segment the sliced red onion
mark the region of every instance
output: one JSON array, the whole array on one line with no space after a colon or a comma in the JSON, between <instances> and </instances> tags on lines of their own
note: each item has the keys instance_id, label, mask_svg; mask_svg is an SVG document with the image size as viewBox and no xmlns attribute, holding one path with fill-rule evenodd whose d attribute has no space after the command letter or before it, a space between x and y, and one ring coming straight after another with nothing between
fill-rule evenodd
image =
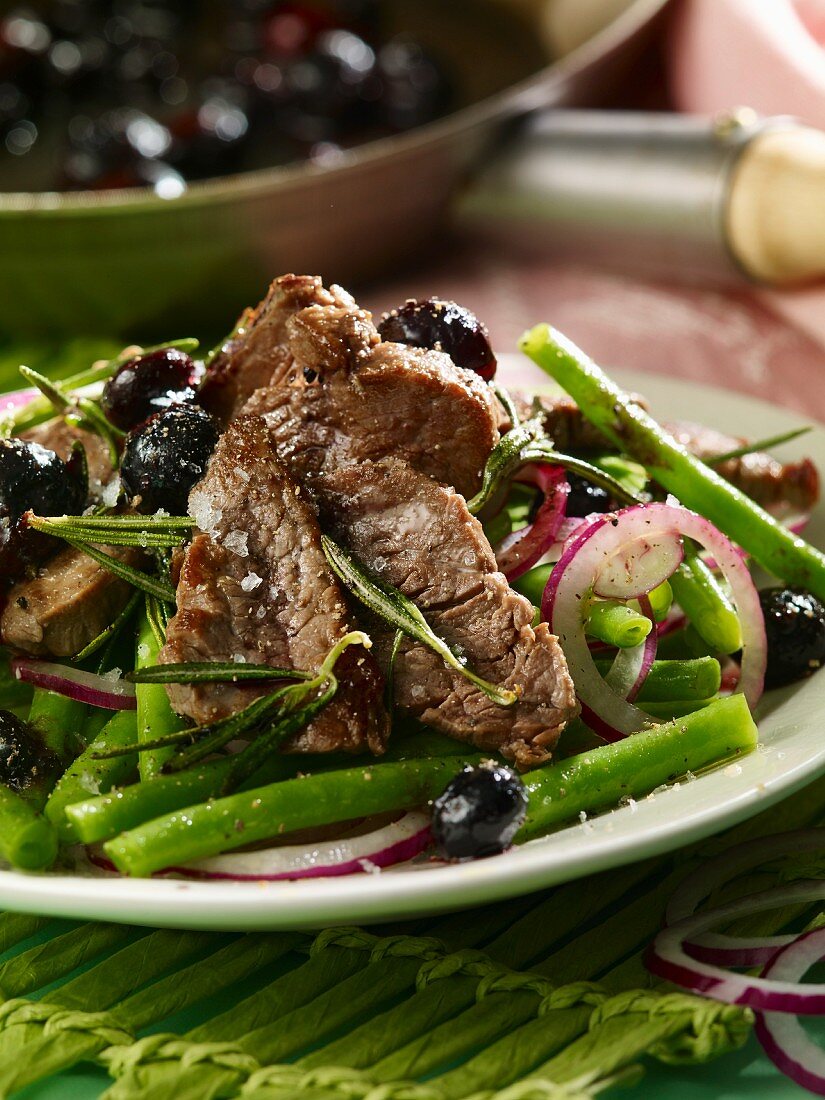
<instances>
[{"instance_id":1,"label":"sliced red onion","mask_svg":"<svg viewBox=\"0 0 825 1100\"><path fill-rule=\"evenodd\" d=\"M594 594L604 598L627 599L638 598L648 593L671 576L682 562L684 555L683 545L678 530L660 534L654 541L646 534L627 543L616 553L607 559L594 585Z\"/></svg>"},{"instance_id":2,"label":"sliced red onion","mask_svg":"<svg viewBox=\"0 0 825 1100\"><path fill-rule=\"evenodd\" d=\"M639 596L630 548L634 548L645 556L645 580L654 588L672 574L666 572L674 560L672 551L674 535L687 536L710 550L719 562L739 614L743 638L743 658L739 687L753 707L762 693L767 650L763 618L757 591L746 567L733 544L706 519L675 503L651 503L600 516L571 539L550 577L542 600L542 615L560 639L588 723L594 717L599 727L595 731L613 740L639 730L656 720L627 700L618 696L599 674L587 645L582 610L610 560L617 556L622 563L628 586L623 590L619 571L610 572L611 591L628 599ZM655 548L660 542L666 549L658 560Z\"/></svg>"},{"instance_id":3,"label":"sliced red onion","mask_svg":"<svg viewBox=\"0 0 825 1100\"><path fill-rule=\"evenodd\" d=\"M565 517L565 509L569 488L563 468L544 464L526 467L518 476L517 480L537 485L545 496L532 523L512 533L503 540L496 552L496 556L499 568L511 582L533 567L556 541L559 530Z\"/></svg>"},{"instance_id":4,"label":"sliced red onion","mask_svg":"<svg viewBox=\"0 0 825 1100\"><path fill-rule=\"evenodd\" d=\"M648 675L656 657L658 641L658 634L654 625L646 638L637 646L619 650L605 680L615 692L631 703L635 700ZM653 615L650 603L646 596L640 596L639 601L641 611L653 622Z\"/></svg>"},{"instance_id":5,"label":"sliced red onion","mask_svg":"<svg viewBox=\"0 0 825 1100\"><path fill-rule=\"evenodd\" d=\"M303 845L275 847L244 852L232 852L168 869L166 873L173 873L196 879L247 881L275 881L305 878L338 876L370 871L409 860L424 850L431 842L429 818L423 812L415 811L406 814L400 819L364 835Z\"/></svg>"},{"instance_id":6,"label":"sliced red onion","mask_svg":"<svg viewBox=\"0 0 825 1100\"><path fill-rule=\"evenodd\" d=\"M11 663L15 678L83 703L109 710L127 710L136 708L135 688L132 684L121 679L111 679L63 664L24 658L15 658Z\"/></svg>"},{"instance_id":7,"label":"sliced red onion","mask_svg":"<svg viewBox=\"0 0 825 1100\"><path fill-rule=\"evenodd\" d=\"M37 389L29 389L6 394L0 395L0 415L11 412L25 405L38 395Z\"/></svg>"},{"instance_id":8,"label":"sliced red onion","mask_svg":"<svg viewBox=\"0 0 825 1100\"><path fill-rule=\"evenodd\" d=\"M717 888L733 880L741 873L755 867L761 867L773 860L792 854L825 850L825 828L791 831L746 842L733 847L705 863L682 882L667 907L665 921L669 925L693 916L699 904ZM686 942L688 953L696 959L725 966L758 966L771 960L778 949L795 942L799 936L794 934L744 938L709 932Z\"/></svg>"},{"instance_id":9,"label":"sliced red onion","mask_svg":"<svg viewBox=\"0 0 825 1100\"><path fill-rule=\"evenodd\" d=\"M815 1094L825 1096L825 1053L804 1029L796 1015L767 1011L756 1015L755 1033L767 1055L779 1069L797 1083ZM825 928L819 928L793 938L793 942L780 950L768 963L761 975L762 979L777 982L800 982L810 968L825 957ZM812 986L799 986L811 990Z\"/></svg>"},{"instance_id":10,"label":"sliced red onion","mask_svg":"<svg viewBox=\"0 0 825 1100\"><path fill-rule=\"evenodd\" d=\"M694 992L726 1003L744 1005L760 1011L815 1015L825 1014L825 984L803 984L793 981L741 974L692 958L684 945L694 942L713 927L762 911L825 900L825 881L802 881L794 884L776 887L700 913L682 920L660 931L647 953L646 964L649 970L659 977Z\"/></svg>"}]
</instances>

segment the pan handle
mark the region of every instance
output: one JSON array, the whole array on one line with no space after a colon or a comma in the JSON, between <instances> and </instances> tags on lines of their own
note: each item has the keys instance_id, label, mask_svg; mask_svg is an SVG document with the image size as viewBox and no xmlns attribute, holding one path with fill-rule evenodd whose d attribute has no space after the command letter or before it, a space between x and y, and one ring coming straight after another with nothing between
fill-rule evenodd
<instances>
[{"instance_id":1,"label":"pan handle","mask_svg":"<svg viewBox=\"0 0 825 1100\"><path fill-rule=\"evenodd\" d=\"M740 109L711 120L681 115L600 111L550 111L532 117L475 177L455 206L458 224L477 233L501 235L567 256L674 279L754 280L772 283L800 282L825 276L825 134L785 118L760 119L752 110Z\"/></svg>"}]
</instances>

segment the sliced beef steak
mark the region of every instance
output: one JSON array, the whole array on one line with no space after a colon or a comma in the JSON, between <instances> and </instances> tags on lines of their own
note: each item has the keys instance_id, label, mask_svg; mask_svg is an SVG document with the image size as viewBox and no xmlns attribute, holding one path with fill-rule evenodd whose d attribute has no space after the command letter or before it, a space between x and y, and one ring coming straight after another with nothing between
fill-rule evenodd
<instances>
[{"instance_id":1,"label":"sliced beef steak","mask_svg":"<svg viewBox=\"0 0 825 1100\"><path fill-rule=\"evenodd\" d=\"M294 366L279 382L257 391L245 405L245 412L263 414L294 476L308 483L329 464L333 469L347 462L378 459L390 454L407 459L413 467L469 496L478 489L487 455L498 440L498 413L491 389L476 375L456 367L446 354L380 341L368 315L353 307L314 305L294 314L285 324L286 342Z\"/></svg>"},{"instance_id":2,"label":"sliced beef steak","mask_svg":"<svg viewBox=\"0 0 825 1100\"><path fill-rule=\"evenodd\" d=\"M464 657L476 672L493 682L519 692L520 700L512 709L499 707L428 648L408 642L400 650L394 672L394 702L434 727L486 750L499 750L525 768L546 760L567 720L577 713L574 689L561 648L545 623L532 628L533 609L528 600L513 591L497 568L493 553L478 521L469 514L463 497L396 458L343 466L313 483L323 524L379 578L395 586L416 603L436 631Z\"/></svg>"},{"instance_id":3,"label":"sliced beef steak","mask_svg":"<svg viewBox=\"0 0 825 1100\"><path fill-rule=\"evenodd\" d=\"M352 627L352 620L338 584L324 557L317 520L312 508L279 461L263 420L245 416L234 421L220 439L203 480L190 495L190 510L200 529L183 555L177 590L178 611L170 622L161 661L245 661L315 671L334 644ZM341 686L334 700L287 748L307 752L383 750L388 726L382 699L383 680L373 656L359 647L348 649L336 668ZM233 713L264 692L259 684L170 685L169 694L174 709L201 723Z\"/></svg>"},{"instance_id":4,"label":"sliced beef steak","mask_svg":"<svg viewBox=\"0 0 825 1100\"><path fill-rule=\"evenodd\" d=\"M249 396L258 388L281 381L292 368L292 356L286 342L286 324L295 313L311 305L357 309L351 297L339 287L324 289L321 278L312 276L284 275L273 282L265 299L253 310L248 310L240 319L233 334L210 365L200 390L200 402L221 421L227 422L238 413Z\"/></svg>"},{"instance_id":5,"label":"sliced beef steak","mask_svg":"<svg viewBox=\"0 0 825 1100\"><path fill-rule=\"evenodd\" d=\"M797 462L783 463L767 453L755 452L715 465L717 472L769 511L778 514L810 511L819 499L819 476L815 463L806 458ZM733 437L692 422L679 421L664 425L679 443L693 454L705 461L747 445L747 439L740 437Z\"/></svg>"},{"instance_id":6,"label":"sliced beef steak","mask_svg":"<svg viewBox=\"0 0 825 1100\"><path fill-rule=\"evenodd\" d=\"M809 458L797 462L783 463L768 454L757 452L722 463L716 467L718 473L744 492L763 507L775 513L809 511L819 499L819 478L817 468ZM516 405L520 415L525 418L538 412L549 435L560 451L611 451L616 449L583 415L574 401L566 396L538 396L534 398L518 394ZM686 450L705 461L741 447L748 442L745 438L731 436L689 421L673 421L663 425ZM644 400L635 395L638 402L645 408Z\"/></svg>"},{"instance_id":7,"label":"sliced beef steak","mask_svg":"<svg viewBox=\"0 0 825 1100\"><path fill-rule=\"evenodd\" d=\"M32 655L66 657L75 655L104 630L127 604L133 588L78 549L67 547L56 554L33 578L20 581L9 590L0 622L0 637L5 645ZM126 548L100 547L106 552L131 565L140 565L140 552Z\"/></svg>"}]
</instances>

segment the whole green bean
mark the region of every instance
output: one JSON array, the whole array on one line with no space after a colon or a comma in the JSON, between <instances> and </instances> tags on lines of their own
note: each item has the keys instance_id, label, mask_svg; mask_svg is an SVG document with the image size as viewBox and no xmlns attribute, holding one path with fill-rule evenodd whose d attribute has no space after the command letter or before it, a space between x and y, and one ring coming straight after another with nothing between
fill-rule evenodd
<instances>
[{"instance_id":1,"label":"whole green bean","mask_svg":"<svg viewBox=\"0 0 825 1100\"><path fill-rule=\"evenodd\" d=\"M622 798L642 796L661 785L736 754L752 750L757 743L758 732L743 695L734 695L719 700L682 718L554 764L535 769L525 779L529 800L527 819L516 837L517 843L529 840L584 812L591 813L617 805Z\"/></svg>"},{"instance_id":2,"label":"whole green bean","mask_svg":"<svg viewBox=\"0 0 825 1100\"><path fill-rule=\"evenodd\" d=\"M54 825L61 840L67 842L81 840L65 812L67 807L88 798L91 792L107 792L113 787L126 781L137 767L137 754L117 756L97 759L95 754L134 743L137 735L136 712L129 710L114 713L84 751L72 762L57 783L45 806L45 815Z\"/></svg>"},{"instance_id":3,"label":"whole green bean","mask_svg":"<svg viewBox=\"0 0 825 1100\"><path fill-rule=\"evenodd\" d=\"M72 758L83 747L83 732L88 712L87 705L57 693L41 688L35 688L28 720L30 725L36 730L44 747L62 761Z\"/></svg>"},{"instance_id":4,"label":"whole green bean","mask_svg":"<svg viewBox=\"0 0 825 1100\"><path fill-rule=\"evenodd\" d=\"M438 795L460 768L460 761L479 763L483 756L470 754L459 758L414 760L385 764L369 765L292 779L187 808L157 819L108 841L103 848L121 873L144 877L158 870L301 829L421 805Z\"/></svg>"},{"instance_id":5,"label":"whole green bean","mask_svg":"<svg viewBox=\"0 0 825 1100\"><path fill-rule=\"evenodd\" d=\"M655 660L638 695L638 701L667 702L675 700L706 699L718 693L721 681L721 669L718 661L710 656L688 660ZM602 675L606 674L611 665L611 660L597 659L596 664Z\"/></svg>"},{"instance_id":6,"label":"whole green bean","mask_svg":"<svg viewBox=\"0 0 825 1100\"><path fill-rule=\"evenodd\" d=\"M83 743L83 732L89 709L85 704L42 688L35 688L27 721L37 735L46 753L31 784L21 793L21 797L36 810L42 810L66 764L81 750Z\"/></svg>"},{"instance_id":7,"label":"whole green bean","mask_svg":"<svg viewBox=\"0 0 825 1100\"><path fill-rule=\"evenodd\" d=\"M708 706L717 700L719 696L715 695L704 699L694 699L662 701L644 701L640 705L645 712L662 721L671 721L685 716Z\"/></svg>"},{"instance_id":8,"label":"whole green bean","mask_svg":"<svg viewBox=\"0 0 825 1100\"><path fill-rule=\"evenodd\" d=\"M169 775L156 775L146 780L92 797L82 794L71 804L64 804L66 829L84 843L94 843L108 839L123 831L133 829L151 820L213 797L219 792L232 764L230 757L207 762ZM261 784L275 783L294 773L297 767L296 758L277 753L272 754L256 775ZM99 762L108 764L131 757L118 757Z\"/></svg>"},{"instance_id":9,"label":"whole green bean","mask_svg":"<svg viewBox=\"0 0 825 1100\"><path fill-rule=\"evenodd\" d=\"M44 870L52 864L57 854L58 843L56 832L51 824L35 808L20 795L0 783L0 855L15 868L30 871Z\"/></svg>"},{"instance_id":10,"label":"whole green bean","mask_svg":"<svg viewBox=\"0 0 825 1100\"><path fill-rule=\"evenodd\" d=\"M739 650L742 645L741 626L736 612L711 571L697 554L687 552L683 563L670 580L675 598L697 632L708 645L712 652L730 654Z\"/></svg>"},{"instance_id":11,"label":"whole green bean","mask_svg":"<svg viewBox=\"0 0 825 1100\"><path fill-rule=\"evenodd\" d=\"M652 628L651 620L644 615L625 604L614 600L594 600L590 606L584 629L588 635L610 645L622 648L629 648L640 644L650 632Z\"/></svg>"},{"instance_id":12,"label":"whole green bean","mask_svg":"<svg viewBox=\"0 0 825 1100\"><path fill-rule=\"evenodd\" d=\"M670 611L673 601L673 592L668 580L659 585L648 593L648 598L655 622L660 622L664 620Z\"/></svg>"},{"instance_id":13,"label":"whole green bean","mask_svg":"<svg viewBox=\"0 0 825 1100\"><path fill-rule=\"evenodd\" d=\"M161 684L145 684L137 683L135 687L137 703L137 735L139 743L153 741L184 729L187 723L172 710L165 686ZM158 664L160 646L146 614L139 620L135 664L136 669ZM175 752L174 746L143 751L139 758L140 779L147 780L158 774L163 765Z\"/></svg>"},{"instance_id":14,"label":"whole green bean","mask_svg":"<svg viewBox=\"0 0 825 1100\"><path fill-rule=\"evenodd\" d=\"M544 591L553 567L553 564L542 564L530 569L512 583L512 587L518 592L528 598L535 607L540 607Z\"/></svg>"},{"instance_id":15,"label":"whole green bean","mask_svg":"<svg viewBox=\"0 0 825 1100\"><path fill-rule=\"evenodd\" d=\"M682 504L699 512L746 550L761 566L787 582L807 587L821 599L825 599L825 555L782 526L758 505L681 446L571 342L544 323L523 334L519 347L566 390L581 408L583 413L615 446L644 465L653 479L679 498Z\"/></svg>"}]
</instances>

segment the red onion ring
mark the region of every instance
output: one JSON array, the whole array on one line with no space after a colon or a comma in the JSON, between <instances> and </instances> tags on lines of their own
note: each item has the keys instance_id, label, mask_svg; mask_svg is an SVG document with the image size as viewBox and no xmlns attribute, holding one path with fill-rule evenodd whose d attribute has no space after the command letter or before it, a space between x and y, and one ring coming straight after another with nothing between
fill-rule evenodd
<instances>
[{"instance_id":1,"label":"red onion ring","mask_svg":"<svg viewBox=\"0 0 825 1100\"><path fill-rule=\"evenodd\" d=\"M274 881L337 876L360 873L406 861L421 853L431 842L429 817L424 812L414 811L378 829L364 835L306 845L283 846L242 852L231 852L181 866L168 868L165 872L203 880L253 881Z\"/></svg>"},{"instance_id":2,"label":"red onion ring","mask_svg":"<svg viewBox=\"0 0 825 1100\"><path fill-rule=\"evenodd\" d=\"M63 664L24 658L14 658L11 663L12 671L17 679L95 707L112 710L123 710L136 709L135 685L120 679L114 680Z\"/></svg>"},{"instance_id":3,"label":"red onion ring","mask_svg":"<svg viewBox=\"0 0 825 1100\"><path fill-rule=\"evenodd\" d=\"M560 638L588 725L595 721L594 731L612 740L635 732L656 721L626 699L617 695L599 674L587 645L581 606L596 585L608 561L618 555L627 577L626 599L640 595L627 550L629 543L647 555L647 546L654 547L660 538L670 548L675 534L688 537L709 549L720 563L737 609L743 633L743 660L738 690L743 692L752 707L759 700L763 688L767 649L764 624L758 593L746 567L733 544L707 520L682 506L671 503L651 503L600 516L571 539L548 581L542 601L542 616ZM649 591L668 578L673 556L669 551L658 560L652 553L646 564L645 579ZM613 592L621 592L619 572L612 571L610 584Z\"/></svg>"},{"instance_id":4,"label":"red onion ring","mask_svg":"<svg viewBox=\"0 0 825 1100\"><path fill-rule=\"evenodd\" d=\"M767 1011L756 1015L755 1033L767 1055L778 1068L798 1084L815 1094L825 1096L825 1053L805 1031L796 1015ZM768 963L761 975L763 980L800 982L810 968L825 957L825 927L793 937L793 942L779 950Z\"/></svg>"},{"instance_id":5,"label":"red onion ring","mask_svg":"<svg viewBox=\"0 0 825 1100\"><path fill-rule=\"evenodd\" d=\"M733 880L741 873L787 855L825 850L825 827L787 832L760 838L734 846L701 866L683 880L667 907L664 923L671 925L693 916L700 903L717 888ZM726 966L757 966L770 961L779 949L795 942L799 936L794 934L744 938L709 932L685 942L691 956L697 960Z\"/></svg>"},{"instance_id":6,"label":"red onion ring","mask_svg":"<svg viewBox=\"0 0 825 1100\"><path fill-rule=\"evenodd\" d=\"M496 551L497 565L511 583L536 564L556 541L559 530L565 518L566 501L570 490L563 468L544 464L537 464L526 468L514 479L535 485L544 493L544 498L534 518L533 522L507 536Z\"/></svg>"},{"instance_id":7,"label":"red onion ring","mask_svg":"<svg viewBox=\"0 0 825 1100\"><path fill-rule=\"evenodd\" d=\"M797 982L741 974L695 959L687 953L685 945L696 940L714 926L756 913L791 905L825 900L825 881L801 881L794 884L776 887L691 916L661 930L648 950L645 960L648 969L657 976L691 991L726 1003L744 1005L760 1011L812 1015L825 1015L825 984L801 984Z\"/></svg>"}]
</instances>

